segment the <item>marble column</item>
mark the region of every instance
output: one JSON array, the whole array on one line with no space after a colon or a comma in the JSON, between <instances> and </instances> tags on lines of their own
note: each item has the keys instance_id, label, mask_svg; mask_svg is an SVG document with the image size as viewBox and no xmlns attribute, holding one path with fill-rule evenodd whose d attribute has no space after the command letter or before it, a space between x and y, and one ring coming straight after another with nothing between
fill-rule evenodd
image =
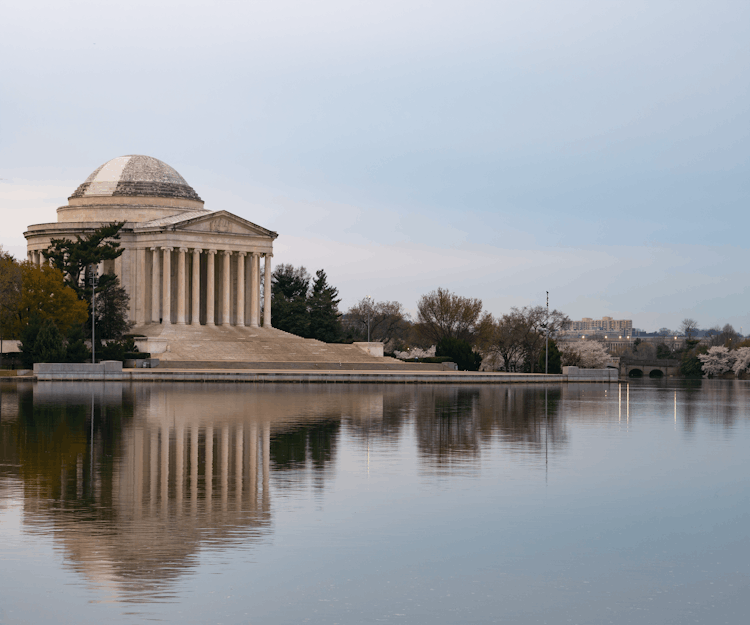
<instances>
[{"instance_id":1,"label":"marble column","mask_svg":"<svg viewBox=\"0 0 750 625\"><path fill-rule=\"evenodd\" d=\"M208 250L207 255L207 275L206 294L207 302L206 325L212 326L215 325L214 310L215 288L215 269L214 264L215 260L216 250Z\"/></svg>"},{"instance_id":2,"label":"marble column","mask_svg":"<svg viewBox=\"0 0 750 625\"><path fill-rule=\"evenodd\" d=\"M188 248L181 247L179 250L178 260L177 295L177 303L176 324L185 325L186 301L186 255L188 251Z\"/></svg>"},{"instance_id":3,"label":"marble column","mask_svg":"<svg viewBox=\"0 0 750 625\"><path fill-rule=\"evenodd\" d=\"M161 288L160 249L157 247L151 247L152 257L152 285L151 318L151 323L160 323L160 298Z\"/></svg>"},{"instance_id":4,"label":"marble column","mask_svg":"<svg viewBox=\"0 0 750 625\"><path fill-rule=\"evenodd\" d=\"M259 296L260 292L259 281L259 252L251 252L251 301L250 322L250 326L255 328L259 326L259 316L258 312L259 306Z\"/></svg>"},{"instance_id":5,"label":"marble column","mask_svg":"<svg viewBox=\"0 0 750 625\"><path fill-rule=\"evenodd\" d=\"M171 247L163 247L162 249L164 254L163 263L163 296L162 309L163 307L162 319L163 325L171 324L171 293L172 289L171 280L171 253L174 249Z\"/></svg>"},{"instance_id":6,"label":"marble column","mask_svg":"<svg viewBox=\"0 0 750 625\"><path fill-rule=\"evenodd\" d=\"M231 300L230 294L231 288L231 251L223 251L223 281L222 296L221 325L230 326Z\"/></svg>"},{"instance_id":7,"label":"marble column","mask_svg":"<svg viewBox=\"0 0 750 625\"><path fill-rule=\"evenodd\" d=\"M136 274L134 291L130 296L135 299L136 305L136 311L135 320L137 325L142 325L146 323L146 309L145 305L146 301L146 248L138 248L136 252Z\"/></svg>"},{"instance_id":8,"label":"marble column","mask_svg":"<svg viewBox=\"0 0 750 625\"><path fill-rule=\"evenodd\" d=\"M236 303L236 325L241 327L245 325L245 262L246 252L239 252L237 266L238 273L237 278Z\"/></svg>"},{"instance_id":9,"label":"marble column","mask_svg":"<svg viewBox=\"0 0 750 625\"><path fill-rule=\"evenodd\" d=\"M200 255L202 250L197 248L193 249L192 270L192 292L191 319L190 321L191 325L200 325Z\"/></svg>"},{"instance_id":10,"label":"marble column","mask_svg":"<svg viewBox=\"0 0 750 625\"><path fill-rule=\"evenodd\" d=\"M266 252L265 256L264 269L264 301L263 322L263 326L269 328L271 327L271 309L272 289L271 262L272 254Z\"/></svg>"}]
</instances>

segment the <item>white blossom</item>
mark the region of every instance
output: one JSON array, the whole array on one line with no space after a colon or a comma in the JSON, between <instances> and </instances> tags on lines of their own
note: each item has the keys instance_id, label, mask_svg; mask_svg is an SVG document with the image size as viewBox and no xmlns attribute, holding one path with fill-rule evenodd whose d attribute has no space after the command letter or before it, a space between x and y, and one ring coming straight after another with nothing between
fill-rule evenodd
<instances>
[{"instance_id":1,"label":"white blossom","mask_svg":"<svg viewBox=\"0 0 750 625\"><path fill-rule=\"evenodd\" d=\"M727 347L721 346L715 346L708 349L708 354L699 354L698 357L702 364L702 369L704 374L710 376L717 376L728 372L732 370L732 366L735 360L735 355Z\"/></svg>"},{"instance_id":2,"label":"white blossom","mask_svg":"<svg viewBox=\"0 0 750 625\"><path fill-rule=\"evenodd\" d=\"M741 347L734 352L735 360L733 367L733 371L738 378L743 372L750 371L750 347Z\"/></svg>"},{"instance_id":3,"label":"white blossom","mask_svg":"<svg viewBox=\"0 0 750 625\"><path fill-rule=\"evenodd\" d=\"M393 352L396 358L404 360L419 358L435 357L436 347L434 344L433 346L426 350L418 348L412 348L406 351L395 351Z\"/></svg>"},{"instance_id":4,"label":"white blossom","mask_svg":"<svg viewBox=\"0 0 750 625\"><path fill-rule=\"evenodd\" d=\"M603 344L596 341L587 341L565 342L561 341L558 345L561 353L561 358L563 366L577 366L582 368L597 369L601 369L605 368L611 359Z\"/></svg>"}]
</instances>

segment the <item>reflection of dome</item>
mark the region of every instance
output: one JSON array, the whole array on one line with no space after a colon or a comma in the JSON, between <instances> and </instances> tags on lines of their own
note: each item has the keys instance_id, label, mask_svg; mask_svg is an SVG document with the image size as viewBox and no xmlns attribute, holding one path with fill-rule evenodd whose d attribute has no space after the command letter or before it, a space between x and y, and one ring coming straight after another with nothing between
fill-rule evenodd
<instances>
[{"instance_id":1,"label":"reflection of dome","mask_svg":"<svg viewBox=\"0 0 750 625\"><path fill-rule=\"evenodd\" d=\"M71 197L76 198L95 196L110 196L129 197L142 196L187 199L201 201L200 197L174 169L162 161L148 156L138 155L128 155L112 159L95 170L76 190Z\"/></svg>"}]
</instances>

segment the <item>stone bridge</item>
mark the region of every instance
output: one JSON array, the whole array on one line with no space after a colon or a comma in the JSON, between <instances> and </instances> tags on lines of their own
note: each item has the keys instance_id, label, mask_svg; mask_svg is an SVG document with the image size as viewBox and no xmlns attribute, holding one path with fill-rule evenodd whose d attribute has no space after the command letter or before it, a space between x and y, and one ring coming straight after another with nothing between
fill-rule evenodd
<instances>
[{"instance_id":1,"label":"stone bridge","mask_svg":"<svg viewBox=\"0 0 750 625\"><path fill-rule=\"evenodd\" d=\"M619 367L620 377L629 377L633 378L648 377L653 378L672 377L680 375L680 361L675 359L666 359L638 360L621 358Z\"/></svg>"}]
</instances>

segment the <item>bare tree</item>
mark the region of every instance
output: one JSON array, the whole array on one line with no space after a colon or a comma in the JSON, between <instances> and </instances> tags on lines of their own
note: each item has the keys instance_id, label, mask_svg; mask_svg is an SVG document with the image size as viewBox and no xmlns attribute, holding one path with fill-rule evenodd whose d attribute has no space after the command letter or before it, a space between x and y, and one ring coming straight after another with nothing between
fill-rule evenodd
<instances>
[{"instance_id":1,"label":"bare tree","mask_svg":"<svg viewBox=\"0 0 750 625\"><path fill-rule=\"evenodd\" d=\"M345 323L363 337L367 336L368 318L371 340L387 343L392 342L403 342L408 334L410 327L409 317L400 303L395 301L372 302L366 298L364 298L349 309L345 316Z\"/></svg>"},{"instance_id":2,"label":"bare tree","mask_svg":"<svg viewBox=\"0 0 750 625\"><path fill-rule=\"evenodd\" d=\"M698 329L698 322L691 318L684 318L679 327L681 333L686 336L687 340L692 340L694 337Z\"/></svg>"},{"instance_id":3,"label":"bare tree","mask_svg":"<svg viewBox=\"0 0 750 625\"><path fill-rule=\"evenodd\" d=\"M492 331L487 339L481 342L485 351L496 354L502 357L507 372L512 365L523 357L532 373L534 372L535 364L544 345L548 329L550 338L554 338L561 328L570 322L569 317L556 309L548 313L546 307L541 306L534 307L512 308L510 313L504 315L492 325Z\"/></svg>"},{"instance_id":4,"label":"bare tree","mask_svg":"<svg viewBox=\"0 0 750 625\"><path fill-rule=\"evenodd\" d=\"M479 334L490 329L491 317L487 315L482 316L482 299L462 297L442 288L438 289L422 296L417 304L418 316L418 329L421 335L427 339L436 343L445 338L455 338L475 343Z\"/></svg>"}]
</instances>

